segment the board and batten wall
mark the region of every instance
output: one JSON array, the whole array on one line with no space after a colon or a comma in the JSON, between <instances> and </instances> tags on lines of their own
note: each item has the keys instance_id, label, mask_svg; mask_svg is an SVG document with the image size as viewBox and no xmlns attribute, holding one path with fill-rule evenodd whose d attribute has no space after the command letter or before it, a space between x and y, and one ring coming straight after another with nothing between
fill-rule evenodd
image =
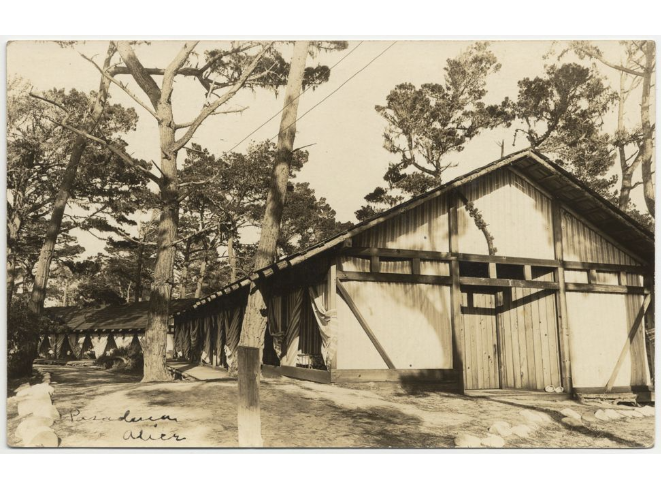
<instances>
[{"instance_id":1,"label":"board and batten wall","mask_svg":"<svg viewBox=\"0 0 661 488\"><path fill-rule=\"evenodd\" d=\"M422 284L347 281L343 284L396 369L452 369L452 340L449 314L450 308L450 288L445 286ZM344 300L338 296L337 303L339 324L337 358L337 369L389 369Z\"/></svg>"}]
</instances>

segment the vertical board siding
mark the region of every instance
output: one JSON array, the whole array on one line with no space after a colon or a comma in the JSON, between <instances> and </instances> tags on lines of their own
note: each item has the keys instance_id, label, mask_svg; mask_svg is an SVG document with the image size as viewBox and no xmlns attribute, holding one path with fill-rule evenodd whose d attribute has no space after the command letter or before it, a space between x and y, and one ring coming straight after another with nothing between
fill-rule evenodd
<instances>
[{"instance_id":1,"label":"vertical board siding","mask_svg":"<svg viewBox=\"0 0 661 488\"><path fill-rule=\"evenodd\" d=\"M345 281L344 285L379 342L397 369L452 369L452 344L450 314L450 290L447 286L399 283L359 282ZM339 330L337 360L337 369L387 369L386 365L345 302L338 297L338 310Z\"/></svg>"},{"instance_id":2,"label":"vertical board siding","mask_svg":"<svg viewBox=\"0 0 661 488\"><path fill-rule=\"evenodd\" d=\"M491 389L500 387L499 381L496 324L495 295L491 293L478 293L470 291L462 291L462 318L464 326L464 343L465 357L464 376L466 389Z\"/></svg>"},{"instance_id":3,"label":"vertical board siding","mask_svg":"<svg viewBox=\"0 0 661 488\"><path fill-rule=\"evenodd\" d=\"M570 338L570 347L573 383L575 387L605 387L609 380L642 303L643 297L638 295L584 293L572 292L567 294ZM614 387L642 386L650 384L642 325L636 335L614 383Z\"/></svg>"},{"instance_id":4,"label":"vertical board siding","mask_svg":"<svg viewBox=\"0 0 661 488\"><path fill-rule=\"evenodd\" d=\"M612 264L635 265L639 264L636 260L614 245L595 231L572 215L563 211L562 216L563 249L564 255L564 259L568 261L576 261Z\"/></svg>"},{"instance_id":5,"label":"vertical board siding","mask_svg":"<svg viewBox=\"0 0 661 488\"><path fill-rule=\"evenodd\" d=\"M341 268L345 271L366 272L370 272L370 259L366 258L350 256L340 256L340 264Z\"/></svg>"},{"instance_id":6,"label":"vertical board siding","mask_svg":"<svg viewBox=\"0 0 661 488\"><path fill-rule=\"evenodd\" d=\"M465 185L461 190L468 201L473 203L487 224L489 233L493 236L497 255L549 259L554 259L551 207L551 201L531 184L506 169L501 169ZM485 236L477 226L463 204L458 210L458 226L459 248L462 253L481 254L488 254L488 248Z\"/></svg>"},{"instance_id":7,"label":"vertical board siding","mask_svg":"<svg viewBox=\"0 0 661 488\"><path fill-rule=\"evenodd\" d=\"M500 323L501 359L504 365L503 380L503 388L542 390L548 385L559 386L561 382L555 296L554 291L517 288L504 291L503 307L499 314Z\"/></svg>"},{"instance_id":8,"label":"vertical board siding","mask_svg":"<svg viewBox=\"0 0 661 488\"><path fill-rule=\"evenodd\" d=\"M447 205L447 199L446 195L441 195L384 222L354 237L354 245L360 247L369 247L420 250L447 252L449 248Z\"/></svg>"},{"instance_id":9,"label":"vertical board siding","mask_svg":"<svg viewBox=\"0 0 661 488\"><path fill-rule=\"evenodd\" d=\"M303 354L314 355L322 355L321 348L322 341L317 322L314 316L312 305L307 289L303 289L303 304L301 314L299 348Z\"/></svg>"}]
</instances>

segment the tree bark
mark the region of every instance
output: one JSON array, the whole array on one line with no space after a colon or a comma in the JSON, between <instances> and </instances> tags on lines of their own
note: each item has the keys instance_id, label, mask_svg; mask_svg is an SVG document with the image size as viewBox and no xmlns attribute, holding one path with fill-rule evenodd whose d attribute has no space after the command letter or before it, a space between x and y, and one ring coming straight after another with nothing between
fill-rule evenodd
<instances>
[{"instance_id":1,"label":"tree bark","mask_svg":"<svg viewBox=\"0 0 661 488\"><path fill-rule=\"evenodd\" d=\"M20 230L22 226L22 220L17 212L14 216L8 219L7 252L7 309L10 309L13 296L13 292L15 287L16 271L16 247Z\"/></svg>"},{"instance_id":2,"label":"tree bark","mask_svg":"<svg viewBox=\"0 0 661 488\"><path fill-rule=\"evenodd\" d=\"M161 213L158 227L157 250L153 279L150 296L150 305L148 323L145 333L143 348L144 352L144 367L143 382L168 381L172 379L166 367L166 348L169 307L174 279L175 246L173 244L176 238L178 225L178 178L176 164L177 153L171 149L175 140L174 123L171 102L169 98L159 102L157 113L160 119L158 126L160 139L162 180L160 185Z\"/></svg>"},{"instance_id":3,"label":"tree bark","mask_svg":"<svg viewBox=\"0 0 661 488\"><path fill-rule=\"evenodd\" d=\"M653 145L654 131L651 124L650 115L650 97L652 78L654 70L655 42L649 40L645 42L644 50L645 60L645 70L642 85L641 110L641 121L643 140L640 149L640 153L643 184L643 192L646 205L651 216L655 218L655 195L653 161Z\"/></svg>"},{"instance_id":4,"label":"tree bark","mask_svg":"<svg viewBox=\"0 0 661 488\"><path fill-rule=\"evenodd\" d=\"M188 275L190 264L191 241L187 239L185 246L183 256L183 261L180 279L179 288L179 293L178 291L179 298L186 298L186 284L188 279Z\"/></svg>"},{"instance_id":5,"label":"tree bark","mask_svg":"<svg viewBox=\"0 0 661 488\"><path fill-rule=\"evenodd\" d=\"M78 168L87 144L87 138L79 134L75 139L71 155L66 167L61 184L55 199L52 212L44 242L41 248L29 305L29 309L32 313L40 315L43 311L47 285L55 247L60 230L66 207L75 183ZM93 132L103 113L108 94L110 81L102 76L100 81L99 92L92 108L90 117L85 129L89 133ZM103 69L109 68L115 50L112 42L108 49Z\"/></svg>"},{"instance_id":6,"label":"tree bark","mask_svg":"<svg viewBox=\"0 0 661 488\"><path fill-rule=\"evenodd\" d=\"M203 285L206 275L207 262L208 246L206 239L204 239L203 244L204 248L203 253L203 259L201 264L195 293L195 298L201 298Z\"/></svg>"},{"instance_id":7,"label":"tree bark","mask_svg":"<svg viewBox=\"0 0 661 488\"><path fill-rule=\"evenodd\" d=\"M138 246L137 261L135 281L134 298L134 303L139 303L142 298L142 270L143 266L144 254L144 243L140 243Z\"/></svg>"},{"instance_id":8,"label":"tree bark","mask_svg":"<svg viewBox=\"0 0 661 488\"><path fill-rule=\"evenodd\" d=\"M237 280L237 261L235 252L234 247L234 235L230 234L228 238L227 246L228 258L228 262L230 269L230 284Z\"/></svg>"},{"instance_id":9,"label":"tree bark","mask_svg":"<svg viewBox=\"0 0 661 488\"><path fill-rule=\"evenodd\" d=\"M622 179L620 189L620 195L618 201L618 205L621 210L626 211L630 201L630 194L633 188L633 174L640 162L640 157L637 155L629 166L626 155L625 145L625 141L619 141L617 147L618 157L622 174ZM620 137L624 134L625 129L624 122L624 108L627 97L625 86L626 73L621 71L620 74L620 80L617 123L617 131Z\"/></svg>"},{"instance_id":10,"label":"tree bark","mask_svg":"<svg viewBox=\"0 0 661 488\"><path fill-rule=\"evenodd\" d=\"M309 46L309 41L297 41L295 44L285 93L284 104L276 153L256 257L253 268L259 269L272 263L276 257L277 243L280 230L295 136L298 105ZM240 447L262 447L260 411L259 406L259 381L251 382L239 371L239 391L242 396L239 400L238 420L239 436ZM250 290L240 338L239 348L263 348L264 336L266 325L266 306L261 289L253 283ZM251 362L249 369L259 371L261 354L245 354L240 349L239 357ZM249 403L251 408L240 408Z\"/></svg>"}]
</instances>

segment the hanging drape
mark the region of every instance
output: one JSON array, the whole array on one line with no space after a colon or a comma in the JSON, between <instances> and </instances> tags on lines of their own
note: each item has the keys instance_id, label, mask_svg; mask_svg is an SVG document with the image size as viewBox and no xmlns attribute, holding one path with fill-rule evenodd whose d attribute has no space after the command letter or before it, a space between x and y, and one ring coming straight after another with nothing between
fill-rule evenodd
<instances>
[{"instance_id":1,"label":"hanging drape","mask_svg":"<svg viewBox=\"0 0 661 488\"><path fill-rule=\"evenodd\" d=\"M227 316L226 323L227 327L226 334L227 342L225 348L228 366L231 369L235 369L237 357L237 349L240 338L241 322L243 317L244 309L245 308L237 306L230 310L225 310Z\"/></svg>"},{"instance_id":2,"label":"hanging drape","mask_svg":"<svg viewBox=\"0 0 661 488\"><path fill-rule=\"evenodd\" d=\"M51 354L55 357L57 352L56 347L57 349L57 336L56 334L52 334L48 336L49 340L49 351L53 351L49 354Z\"/></svg>"},{"instance_id":3,"label":"hanging drape","mask_svg":"<svg viewBox=\"0 0 661 488\"><path fill-rule=\"evenodd\" d=\"M282 302L283 298L279 296L271 296L267 303L268 319L268 329L273 341L273 348L278 357L281 358L283 351L283 327L286 325L281 323L282 319Z\"/></svg>"},{"instance_id":4,"label":"hanging drape","mask_svg":"<svg viewBox=\"0 0 661 488\"><path fill-rule=\"evenodd\" d=\"M335 356L337 348L337 310L326 310L324 303L324 298L325 282L308 288L310 299L314 314L322 340L322 355L326 366L330 371L331 365L331 360Z\"/></svg>"},{"instance_id":5,"label":"hanging drape","mask_svg":"<svg viewBox=\"0 0 661 488\"><path fill-rule=\"evenodd\" d=\"M217 365L226 365L224 349L225 341L225 328L222 319L221 313L215 313L212 317L212 322L214 327L215 333L215 353L217 357L216 362Z\"/></svg>"},{"instance_id":6,"label":"hanging drape","mask_svg":"<svg viewBox=\"0 0 661 488\"><path fill-rule=\"evenodd\" d=\"M201 355L201 358L204 363L209 364L212 362L212 352L211 329L212 325L211 320L211 316L208 315L203 318L203 347Z\"/></svg>"},{"instance_id":7,"label":"hanging drape","mask_svg":"<svg viewBox=\"0 0 661 488\"><path fill-rule=\"evenodd\" d=\"M47 357L49 352L50 347L51 349L51 344L48 335L46 335L41 338L40 344L38 349L39 353L40 356Z\"/></svg>"},{"instance_id":8,"label":"hanging drape","mask_svg":"<svg viewBox=\"0 0 661 488\"><path fill-rule=\"evenodd\" d=\"M119 334L115 336L114 337L114 338L117 348L127 348L130 346L132 339L132 335L128 334L123 334L119 335Z\"/></svg>"},{"instance_id":9,"label":"hanging drape","mask_svg":"<svg viewBox=\"0 0 661 488\"><path fill-rule=\"evenodd\" d=\"M191 322L190 320L182 324L182 357L186 360L190 360L191 354L191 342L190 333L192 320Z\"/></svg>"},{"instance_id":10,"label":"hanging drape","mask_svg":"<svg viewBox=\"0 0 661 488\"><path fill-rule=\"evenodd\" d=\"M131 342L129 346L129 350L131 354L137 354L142 350L142 346L138 335L136 331L133 336L131 340Z\"/></svg>"},{"instance_id":11,"label":"hanging drape","mask_svg":"<svg viewBox=\"0 0 661 488\"><path fill-rule=\"evenodd\" d=\"M190 336L190 355L189 360L193 361L197 361L199 358L199 350L200 346L199 342L200 334L200 318L194 318L191 323Z\"/></svg>"},{"instance_id":12,"label":"hanging drape","mask_svg":"<svg viewBox=\"0 0 661 488\"><path fill-rule=\"evenodd\" d=\"M114 335L112 333L108 334L106 346L102 355L105 355L111 353L112 351L117 349L117 346Z\"/></svg>"},{"instance_id":13,"label":"hanging drape","mask_svg":"<svg viewBox=\"0 0 661 488\"><path fill-rule=\"evenodd\" d=\"M299 350L299 342L303 303L303 290L299 289L289 293L286 297L287 302L286 309L287 313L286 330L283 343L284 349L280 363L284 366L296 366Z\"/></svg>"},{"instance_id":14,"label":"hanging drape","mask_svg":"<svg viewBox=\"0 0 661 488\"><path fill-rule=\"evenodd\" d=\"M174 357L177 358L181 356L183 349L183 330L184 324L179 320L175 320L174 345Z\"/></svg>"},{"instance_id":15,"label":"hanging drape","mask_svg":"<svg viewBox=\"0 0 661 488\"><path fill-rule=\"evenodd\" d=\"M101 358L106 348L108 340L108 334L96 334L92 336L92 343L96 359L97 358Z\"/></svg>"},{"instance_id":16,"label":"hanging drape","mask_svg":"<svg viewBox=\"0 0 661 488\"><path fill-rule=\"evenodd\" d=\"M63 353L64 343L67 336L64 334L58 334L56 339L55 356L58 359L64 359Z\"/></svg>"},{"instance_id":17,"label":"hanging drape","mask_svg":"<svg viewBox=\"0 0 661 488\"><path fill-rule=\"evenodd\" d=\"M72 354L76 359L80 359L80 348L79 341L80 337L75 334L68 334L67 339L68 337L69 346L71 350Z\"/></svg>"}]
</instances>

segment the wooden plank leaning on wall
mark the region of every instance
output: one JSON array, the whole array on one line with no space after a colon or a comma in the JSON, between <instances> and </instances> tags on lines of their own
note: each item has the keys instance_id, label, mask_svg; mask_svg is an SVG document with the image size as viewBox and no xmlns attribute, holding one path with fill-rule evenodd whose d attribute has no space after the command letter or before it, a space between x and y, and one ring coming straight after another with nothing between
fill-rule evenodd
<instances>
[{"instance_id":1,"label":"wooden plank leaning on wall","mask_svg":"<svg viewBox=\"0 0 661 488\"><path fill-rule=\"evenodd\" d=\"M561 264L557 269L557 280L558 284L557 301L556 309L558 322L561 369L562 385L567 393L571 393L572 388L568 317L566 295L565 272L564 268ZM558 201L554 199L552 203L553 236L554 240L555 259L561 263L564 261L562 236L562 209Z\"/></svg>"}]
</instances>

